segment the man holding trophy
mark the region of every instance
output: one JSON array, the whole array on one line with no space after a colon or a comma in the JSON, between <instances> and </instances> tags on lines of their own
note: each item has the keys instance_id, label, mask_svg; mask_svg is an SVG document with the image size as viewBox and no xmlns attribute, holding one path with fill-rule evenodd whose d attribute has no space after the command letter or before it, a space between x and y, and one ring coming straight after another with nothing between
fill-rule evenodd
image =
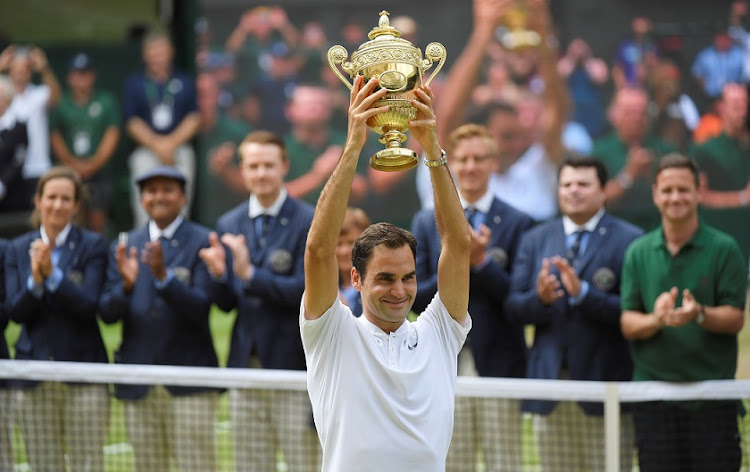
<instances>
[{"instance_id":1,"label":"man holding trophy","mask_svg":"<svg viewBox=\"0 0 750 472\"><path fill-rule=\"evenodd\" d=\"M367 127L394 113L394 108L384 97L393 90L399 74L416 62L413 57L404 64L377 59L402 53L387 48L389 43L370 41L359 47L387 46L369 56L371 66L356 72L351 88L348 133L343 153L319 200L308 236L305 257L305 288L299 322L308 369L308 386L316 426L323 449L323 470L357 470L361 471L408 470L413 472L443 470L452 433L457 357L472 323L468 315L470 230L437 137L432 90L425 84L400 91L406 106L414 107L413 115L406 123L423 148L434 187L436 218L442 246L438 271L438 293L415 323L406 321L417 291L415 257L416 241L410 232L386 223L370 225L356 241L352 253L352 284L361 294L364 314L356 319L338 297L338 269L335 250L358 160L366 139ZM388 153L377 153L371 164L381 157L394 157L402 165L401 158L408 158L409 151L389 144ZM382 16L379 28L388 27Z\"/></svg>"}]
</instances>

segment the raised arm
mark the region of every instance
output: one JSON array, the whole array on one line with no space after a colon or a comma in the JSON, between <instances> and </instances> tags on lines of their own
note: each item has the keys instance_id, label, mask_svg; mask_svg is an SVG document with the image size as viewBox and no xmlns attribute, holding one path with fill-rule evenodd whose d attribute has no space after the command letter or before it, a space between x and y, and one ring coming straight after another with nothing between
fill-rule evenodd
<instances>
[{"instance_id":1,"label":"raised arm","mask_svg":"<svg viewBox=\"0 0 750 472\"><path fill-rule=\"evenodd\" d=\"M465 216L451 175L446 165L430 166L430 174L433 186L434 204L437 226L441 241L441 251L438 263L438 292L443 303L453 318L462 325L465 321L468 309L469 289L471 231ZM410 123L411 134L421 143L427 162L440 160L442 151L438 141L435 115L432 108L433 95L429 86L415 91L417 99L412 101L419 111L417 119Z\"/></svg>"},{"instance_id":2,"label":"raised arm","mask_svg":"<svg viewBox=\"0 0 750 472\"><path fill-rule=\"evenodd\" d=\"M377 83L377 79L372 79L364 85L362 76L356 76L350 97L347 140L341 157L319 198L308 235L304 258L305 278L304 317L309 320L318 319L334 303L338 292L338 269L335 254L336 247L360 153L366 141L367 131L366 121L377 114L386 111L388 107L371 108L374 103L386 94L386 88L373 93Z\"/></svg>"},{"instance_id":3,"label":"raised arm","mask_svg":"<svg viewBox=\"0 0 750 472\"><path fill-rule=\"evenodd\" d=\"M475 86L489 45L493 38L495 27L500 23L500 18L513 8L515 0L474 0L473 5L474 22L471 36L463 50L451 69L441 95L440 106L436 108L436 113L439 118L439 138L445 142L450 132L462 122L471 93Z\"/></svg>"}]
</instances>

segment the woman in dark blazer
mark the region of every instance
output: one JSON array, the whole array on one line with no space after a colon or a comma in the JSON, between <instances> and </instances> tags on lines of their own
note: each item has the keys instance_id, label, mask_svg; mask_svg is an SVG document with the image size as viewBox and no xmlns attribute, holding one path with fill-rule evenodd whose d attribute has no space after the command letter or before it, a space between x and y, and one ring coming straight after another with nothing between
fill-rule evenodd
<instances>
[{"instance_id":1,"label":"woman in dark blazer","mask_svg":"<svg viewBox=\"0 0 750 472\"><path fill-rule=\"evenodd\" d=\"M14 239L8 246L5 263L6 308L11 320L22 325L22 332L15 346L17 360L108 362L107 356L97 322L97 307L105 276L107 257L107 242L102 236L74 226L74 220L81 206L83 190L80 178L70 168L54 167L40 179L34 197L35 211L32 217L35 229ZM64 456L67 450L70 471L103 471L103 445L106 438L109 414L108 388L106 384L70 384L58 382L23 382L14 383L22 393L18 411L29 462L34 472L66 470Z\"/></svg>"}]
</instances>

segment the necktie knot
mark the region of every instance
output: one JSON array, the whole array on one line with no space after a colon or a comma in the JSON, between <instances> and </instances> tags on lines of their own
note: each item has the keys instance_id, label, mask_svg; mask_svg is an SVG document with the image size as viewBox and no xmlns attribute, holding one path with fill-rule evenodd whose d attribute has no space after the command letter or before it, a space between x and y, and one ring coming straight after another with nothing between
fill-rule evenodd
<instances>
[{"instance_id":1,"label":"necktie knot","mask_svg":"<svg viewBox=\"0 0 750 472\"><path fill-rule=\"evenodd\" d=\"M474 207L467 207L465 210L465 214L468 222L473 229L477 229L478 225L478 219L480 212Z\"/></svg>"},{"instance_id":2,"label":"necktie knot","mask_svg":"<svg viewBox=\"0 0 750 472\"><path fill-rule=\"evenodd\" d=\"M576 259L579 255L583 238L588 231L583 229L579 229L572 233L572 241L568 250L568 259L572 261L572 260Z\"/></svg>"},{"instance_id":3,"label":"necktie knot","mask_svg":"<svg viewBox=\"0 0 750 472\"><path fill-rule=\"evenodd\" d=\"M269 230L272 216L264 213L256 216L255 221L255 230L258 241L263 241Z\"/></svg>"}]
</instances>

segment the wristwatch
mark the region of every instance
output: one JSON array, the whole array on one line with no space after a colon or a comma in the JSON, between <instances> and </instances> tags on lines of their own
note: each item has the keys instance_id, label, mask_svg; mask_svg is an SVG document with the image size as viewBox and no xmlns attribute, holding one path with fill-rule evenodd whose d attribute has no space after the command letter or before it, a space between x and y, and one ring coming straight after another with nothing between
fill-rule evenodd
<instances>
[{"instance_id":1,"label":"wristwatch","mask_svg":"<svg viewBox=\"0 0 750 472\"><path fill-rule=\"evenodd\" d=\"M705 313L703 305L701 305L699 309L698 315L696 316L695 320L697 324L701 326L704 324L706 317L705 318Z\"/></svg>"},{"instance_id":2,"label":"wristwatch","mask_svg":"<svg viewBox=\"0 0 750 472\"><path fill-rule=\"evenodd\" d=\"M443 165L447 163L447 155L445 150L441 149L441 156L439 159L435 160L430 160L426 158L424 160L424 164L428 167L432 168L433 167L437 167Z\"/></svg>"}]
</instances>

